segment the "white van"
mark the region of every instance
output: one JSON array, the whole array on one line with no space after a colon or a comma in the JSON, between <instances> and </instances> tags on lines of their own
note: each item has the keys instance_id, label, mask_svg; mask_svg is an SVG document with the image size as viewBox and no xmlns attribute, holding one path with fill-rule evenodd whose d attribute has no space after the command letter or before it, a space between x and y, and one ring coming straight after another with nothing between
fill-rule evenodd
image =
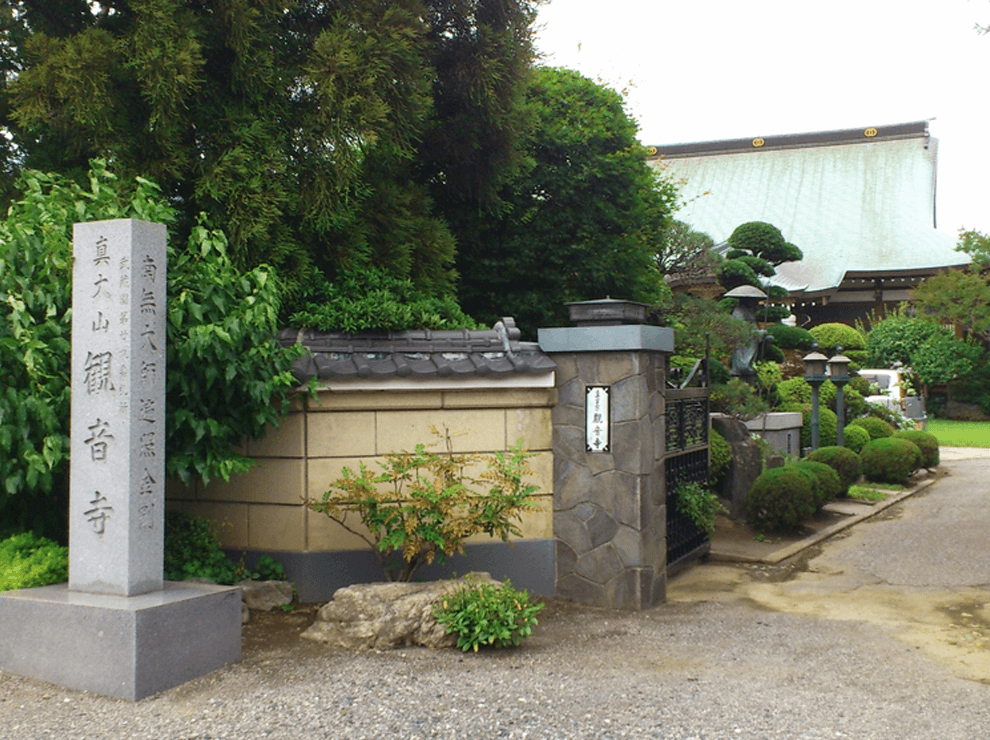
<instances>
[{"instance_id":1,"label":"white van","mask_svg":"<svg viewBox=\"0 0 990 740\"><path fill-rule=\"evenodd\" d=\"M867 396L865 400L871 403L879 403L892 410L900 412L917 423L923 424L926 418L923 396L907 395L905 391L904 372L898 368L893 369L863 369L859 371L859 375L878 387L878 394Z\"/></svg>"}]
</instances>

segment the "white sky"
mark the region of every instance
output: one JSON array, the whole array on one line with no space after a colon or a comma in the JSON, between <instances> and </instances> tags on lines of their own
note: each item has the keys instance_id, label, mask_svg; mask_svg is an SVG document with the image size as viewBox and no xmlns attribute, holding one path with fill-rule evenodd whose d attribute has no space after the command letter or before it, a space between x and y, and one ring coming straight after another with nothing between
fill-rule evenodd
<instances>
[{"instance_id":1,"label":"white sky","mask_svg":"<svg viewBox=\"0 0 990 740\"><path fill-rule=\"evenodd\" d=\"M939 229L953 234L961 227L990 231L990 36L977 34L974 24L990 25L990 3L985 0L779 0L552 0L539 11L537 45L546 65L568 67L621 91L626 89L629 113L639 122L641 143L654 145L875 126L931 119L930 132L939 139L938 181L936 211Z\"/></svg>"}]
</instances>

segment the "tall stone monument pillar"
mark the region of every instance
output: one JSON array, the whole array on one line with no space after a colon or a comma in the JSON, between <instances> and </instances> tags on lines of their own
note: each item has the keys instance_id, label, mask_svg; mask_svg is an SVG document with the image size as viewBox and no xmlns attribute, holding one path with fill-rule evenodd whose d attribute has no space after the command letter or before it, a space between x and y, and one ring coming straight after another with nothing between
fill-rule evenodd
<instances>
[{"instance_id":1,"label":"tall stone monument pillar","mask_svg":"<svg viewBox=\"0 0 990 740\"><path fill-rule=\"evenodd\" d=\"M74 228L70 503L70 590L131 596L163 588L165 434L166 226L131 220L92 223L77 223Z\"/></svg>"},{"instance_id":2,"label":"tall stone monument pillar","mask_svg":"<svg viewBox=\"0 0 990 740\"><path fill-rule=\"evenodd\" d=\"M0 594L0 669L73 688L130 700L140 699L207 673L240 658L241 589L163 580L165 431L166 227L131 219L77 224L74 230L73 309L72 337L69 583Z\"/></svg>"},{"instance_id":3,"label":"tall stone monument pillar","mask_svg":"<svg viewBox=\"0 0 990 740\"><path fill-rule=\"evenodd\" d=\"M539 329L539 345L557 364L558 405L553 410L554 496L554 532L556 540L556 595L579 603L612 608L643 609L664 601L666 584L666 494L664 476L665 434L664 395L666 357L673 349L672 329L643 325L645 305L605 299L569 305L575 328Z\"/></svg>"}]
</instances>

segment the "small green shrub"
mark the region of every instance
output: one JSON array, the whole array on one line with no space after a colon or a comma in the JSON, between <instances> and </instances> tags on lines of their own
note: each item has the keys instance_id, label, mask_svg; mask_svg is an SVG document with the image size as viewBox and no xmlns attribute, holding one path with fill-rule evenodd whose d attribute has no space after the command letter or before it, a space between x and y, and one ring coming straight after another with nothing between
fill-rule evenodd
<instances>
[{"instance_id":1,"label":"small green shrub","mask_svg":"<svg viewBox=\"0 0 990 740\"><path fill-rule=\"evenodd\" d=\"M816 498L814 486L810 476L792 465L782 467L770 469L764 472L756 479L750 491L747 503L747 513L749 524L760 531L775 531L795 529L816 512Z\"/></svg>"},{"instance_id":2,"label":"small green shrub","mask_svg":"<svg viewBox=\"0 0 990 740\"><path fill-rule=\"evenodd\" d=\"M814 451L807 456L806 460L829 465L837 474L842 487L838 496L845 497L850 487L860 478L862 474L860 457L856 452L844 446L826 446ZM868 439L863 441L864 445ZM865 435L865 430L861 430Z\"/></svg>"},{"instance_id":3,"label":"small green shrub","mask_svg":"<svg viewBox=\"0 0 990 740\"><path fill-rule=\"evenodd\" d=\"M895 429L892 425L881 419L871 416L856 418L848 423L852 426L858 426L866 430L872 440L889 437L893 435Z\"/></svg>"},{"instance_id":4,"label":"small green shrub","mask_svg":"<svg viewBox=\"0 0 990 740\"><path fill-rule=\"evenodd\" d=\"M837 473L832 467L822 462L805 459L794 463L795 467L812 478L815 489L816 509L820 509L827 503L844 495L844 489Z\"/></svg>"},{"instance_id":5,"label":"small green shrub","mask_svg":"<svg viewBox=\"0 0 990 740\"><path fill-rule=\"evenodd\" d=\"M307 501L307 507L323 514L369 544L389 581L411 581L419 566L437 561L442 564L448 556L463 552L463 541L472 535L482 533L507 541L510 535L520 536L521 532L515 522L527 511L538 505L534 497L539 488L524 480L531 472L527 459L534 455L524 451L522 439L505 453L497 452L491 455L453 454L451 433L430 427L432 433L446 444L446 453L429 452L422 443L412 451L388 453L380 464L382 472L377 474L361 462L358 473L344 467L342 477L334 481L319 501ZM365 529L356 528L347 517L354 513ZM477 470L479 464L487 464L487 470Z\"/></svg>"},{"instance_id":6,"label":"small green shrub","mask_svg":"<svg viewBox=\"0 0 990 740\"><path fill-rule=\"evenodd\" d=\"M709 475L709 485L714 487L724 474L727 472L732 460L732 453L731 446L723 436L714 429L709 429L709 448L710 452Z\"/></svg>"},{"instance_id":7,"label":"small green shrub","mask_svg":"<svg viewBox=\"0 0 990 740\"><path fill-rule=\"evenodd\" d=\"M215 524L208 520L178 512L167 512L165 521L164 576L166 580L180 581L195 578L207 579L220 585L232 585L245 580L287 580L284 567L268 555L262 555L253 569L247 569L243 563L234 562L222 550Z\"/></svg>"},{"instance_id":8,"label":"small green shrub","mask_svg":"<svg viewBox=\"0 0 990 740\"><path fill-rule=\"evenodd\" d=\"M866 346L866 341L863 335L853 327L840 323L826 323L811 328L810 332L823 350L833 350L838 346L843 347L843 354L847 350L864 350Z\"/></svg>"},{"instance_id":9,"label":"small green shrub","mask_svg":"<svg viewBox=\"0 0 990 740\"><path fill-rule=\"evenodd\" d=\"M44 586L63 582L68 579L68 548L60 546L54 541L27 532L12 536L0 542L0 592L4 591Z\"/></svg>"},{"instance_id":10,"label":"small green shrub","mask_svg":"<svg viewBox=\"0 0 990 740\"><path fill-rule=\"evenodd\" d=\"M894 432L893 437L906 439L917 445L922 455L921 466L927 468L934 468L939 464L940 460L938 439L934 435L924 431L918 430L899 430Z\"/></svg>"},{"instance_id":11,"label":"small green shrub","mask_svg":"<svg viewBox=\"0 0 990 740\"><path fill-rule=\"evenodd\" d=\"M704 485L696 481L679 485L676 491L677 506L680 513L686 516L700 529L706 533L706 537L710 540L715 531L716 515L724 510L716 494Z\"/></svg>"},{"instance_id":12,"label":"small green shrub","mask_svg":"<svg viewBox=\"0 0 990 740\"><path fill-rule=\"evenodd\" d=\"M871 439L868 431L861 426L850 424L844 427L843 434L843 446L858 454L862 449Z\"/></svg>"},{"instance_id":13,"label":"small green shrub","mask_svg":"<svg viewBox=\"0 0 990 740\"><path fill-rule=\"evenodd\" d=\"M835 445L837 438L837 417L835 413L826 407L820 405L819 412L819 446L830 446ZM802 413L801 445L803 449L812 445L812 412L810 403L802 404L783 404L778 410L783 411L797 411Z\"/></svg>"},{"instance_id":14,"label":"small green shrub","mask_svg":"<svg viewBox=\"0 0 990 740\"><path fill-rule=\"evenodd\" d=\"M208 520L178 512L167 512L165 526L164 575L166 580L179 581L194 578L204 578L218 584L229 585L248 579L249 573L243 565L233 562L222 550L214 524Z\"/></svg>"},{"instance_id":15,"label":"small green shrub","mask_svg":"<svg viewBox=\"0 0 990 740\"><path fill-rule=\"evenodd\" d=\"M860 453L864 477L869 481L905 484L910 476L921 464L922 455L917 445L906 439L888 437L871 440Z\"/></svg>"},{"instance_id":16,"label":"small green shrub","mask_svg":"<svg viewBox=\"0 0 990 740\"><path fill-rule=\"evenodd\" d=\"M711 386L710 407L712 411L724 413L737 419L746 420L754 418L760 414L769 410L769 405L762 399L754 388L740 378L732 378L726 383Z\"/></svg>"},{"instance_id":17,"label":"small green shrub","mask_svg":"<svg viewBox=\"0 0 990 740\"><path fill-rule=\"evenodd\" d=\"M507 579L500 586L492 583L468 583L460 587L434 607L433 614L438 623L445 627L447 634L457 634L457 646L466 652L470 649L476 652L482 645L498 648L516 645L532 634L532 628L539 623L535 615L543 609L543 603L530 603L528 592L514 590Z\"/></svg>"},{"instance_id":18,"label":"small green shrub","mask_svg":"<svg viewBox=\"0 0 990 740\"><path fill-rule=\"evenodd\" d=\"M722 384L726 383L730 380L731 376L729 369L725 364L712 356L710 359L709 369L710 381L711 384Z\"/></svg>"},{"instance_id":19,"label":"small green shrub","mask_svg":"<svg viewBox=\"0 0 990 740\"><path fill-rule=\"evenodd\" d=\"M768 334L774 338L774 344L782 349L803 349L810 350L815 340L813 335L808 331L804 329L796 327L791 327L781 324L772 324L767 327Z\"/></svg>"}]
</instances>

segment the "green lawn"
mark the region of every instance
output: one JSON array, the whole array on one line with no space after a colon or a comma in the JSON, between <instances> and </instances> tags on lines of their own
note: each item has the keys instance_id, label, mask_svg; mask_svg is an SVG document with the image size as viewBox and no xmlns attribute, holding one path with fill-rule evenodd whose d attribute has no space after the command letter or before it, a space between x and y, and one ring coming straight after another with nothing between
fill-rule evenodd
<instances>
[{"instance_id":1,"label":"green lawn","mask_svg":"<svg viewBox=\"0 0 990 740\"><path fill-rule=\"evenodd\" d=\"M955 447L985 447L990 448L990 422L979 422L957 421L938 419L928 419L924 430L937 437L940 446Z\"/></svg>"}]
</instances>

